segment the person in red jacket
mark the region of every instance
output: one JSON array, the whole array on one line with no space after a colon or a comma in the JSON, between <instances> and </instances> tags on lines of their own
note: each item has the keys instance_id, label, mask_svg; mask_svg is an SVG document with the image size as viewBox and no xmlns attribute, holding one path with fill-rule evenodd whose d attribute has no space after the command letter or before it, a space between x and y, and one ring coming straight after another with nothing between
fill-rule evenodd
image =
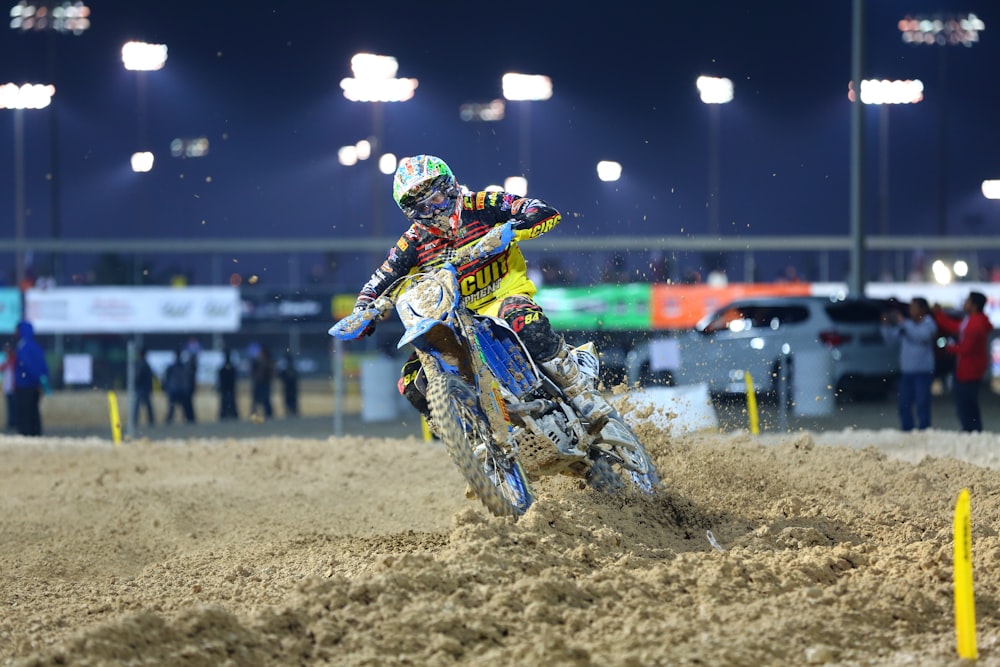
<instances>
[{"instance_id":1,"label":"person in red jacket","mask_svg":"<svg viewBox=\"0 0 1000 667\"><path fill-rule=\"evenodd\" d=\"M947 346L944 351L955 356L956 364L954 375L953 393L957 415L963 431L983 431L979 402L979 390L989 362L988 340L993 327L985 313L986 296L979 292L970 292L963 305L964 317L960 320L950 317L939 306L934 309L934 318L942 332L956 340Z\"/></svg>"}]
</instances>

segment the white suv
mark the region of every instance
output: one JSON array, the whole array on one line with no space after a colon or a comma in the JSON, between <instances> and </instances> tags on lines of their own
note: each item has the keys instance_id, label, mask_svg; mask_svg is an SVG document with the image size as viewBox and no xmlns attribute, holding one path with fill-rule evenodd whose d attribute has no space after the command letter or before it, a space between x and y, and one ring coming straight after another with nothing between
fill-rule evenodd
<instances>
[{"instance_id":1,"label":"white suv","mask_svg":"<svg viewBox=\"0 0 1000 667\"><path fill-rule=\"evenodd\" d=\"M805 353L827 353L837 394L864 395L883 398L888 394L898 373L898 344L885 342L880 331L881 316L890 303L872 299L833 300L828 297L758 297L734 301L702 319L695 327L672 338L649 341L629 351L627 363L629 385L707 383L711 394L743 394L746 390L745 374L749 373L756 391L773 392L777 390L784 360L794 369L796 354L805 359ZM805 372L805 363L799 363L799 372Z\"/></svg>"}]
</instances>

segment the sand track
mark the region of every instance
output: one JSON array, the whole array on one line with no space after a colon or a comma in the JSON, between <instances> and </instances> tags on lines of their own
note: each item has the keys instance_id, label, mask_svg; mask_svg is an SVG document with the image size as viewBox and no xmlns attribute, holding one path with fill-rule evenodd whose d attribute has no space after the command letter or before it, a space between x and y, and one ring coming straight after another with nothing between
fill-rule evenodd
<instances>
[{"instance_id":1,"label":"sand track","mask_svg":"<svg viewBox=\"0 0 1000 667\"><path fill-rule=\"evenodd\" d=\"M975 576L981 664L1000 664L995 647L1000 628L997 519L1000 502L1000 472L962 461L997 448L997 436L933 432L909 443L899 432L854 432L790 435L698 434L675 438L645 433L665 484L656 498L599 495L564 477L541 483L538 503L518 522L493 518L463 496L464 484L441 446L416 439L295 439L150 441L115 447L102 440L0 438L0 504L0 663L22 665L277 665L300 664L375 665L731 665L830 664L841 665L956 664L951 581L951 524L955 495L966 486L972 491ZM709 529L723 551L711 546Z\"/></svg>"}]
</instances>

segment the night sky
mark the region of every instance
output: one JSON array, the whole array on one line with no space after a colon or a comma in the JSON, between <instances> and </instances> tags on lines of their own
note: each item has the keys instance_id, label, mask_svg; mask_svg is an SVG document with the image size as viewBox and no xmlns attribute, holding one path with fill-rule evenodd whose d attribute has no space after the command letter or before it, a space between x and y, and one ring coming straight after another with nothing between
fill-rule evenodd
<instances>
[{"instance_id":1,"label":"night sky","mask_svg":"<svg viewBox=\"0 0 1000 667\"><path fill-rule=\"evenodd\" d=\"M348 168L337 163L337 149L373 133L372 106L345 100L338 82L350 74L350 57L361 50L397 57L401 75L421 82L412 101L385 105L383 148L396 154L433 153L445 158L469 188L481 188L519 171L520 103L511 103L501 123L461 122L459 105L501 98L501 75L508 70L551 76L553 99L530 104L529 191L565 212L561 235L663 235L708 233L709 114L693 83L700 73L731 78L736 99L720 109L720 232L725 235L847 234L849 225L851 3L846 0L658 3L644 1L507 3L163 0L91 1L92 27L82 35L0 31L0 81L55 83L57 90L53 108L26 112L28 238L52 236L52 162L56 159L61 237L138 238L315 237L370 235L376 197L389 235L406 225L391 199L390 178L377 173L373 160ZM865 78L921 78L926 96L921 104L893 107L889 114L889 232L895 234L1000 234L1000 202L984 200L979 187L984 178L1000 178L1000 104L996 68L1000 60L1000 6L990 0L868 1ZM975 46L914 46L903 43L896 22L906 14L969 14L986 22ZM123 69L120 46L131 39L168 44L169 58L163 70L141 74ZM879 111L866 108L869 228L876 233ZM0 112L0 201L14 201L12 111ZM202 159L169 157L172 138L208 136L211 153ZM150 174L132 174L128 160L145 132L158 161ZM623 163L623 179L615 185L598 181L594 164L603 158ZM13 237L14 209L0 208L0 235ZM145 77L146 124L139 117L139 77ZM947 145L947 178L941 178L942 138ZM947 193L947 220L939 214L942 191Z\"/></svg>"}]
</instances>

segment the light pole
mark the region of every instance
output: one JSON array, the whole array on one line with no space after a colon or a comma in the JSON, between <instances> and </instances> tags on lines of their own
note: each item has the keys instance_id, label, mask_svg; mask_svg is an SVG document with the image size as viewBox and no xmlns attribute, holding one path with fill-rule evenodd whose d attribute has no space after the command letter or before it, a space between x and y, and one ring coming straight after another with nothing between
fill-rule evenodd
<instances>
[{"instance_id":1,"label":"light pole","mask_svg":"<svg viewBox=\"0 0 1000 667\"><path fill-rule=\"evenodd\" d=\"M889 105L900 104L915 104L923 100L924 84L919 80L885 80L867 79L861 81L860 97L854 94L853 81L849 83L848 97L853 103L859 97L862 104L879 105L879 231L882 236L888 235L889 185ZM888 271L887 254L883 253L881 270L884 275Z\"/></svg>"},{"instance_id":2,"label":"light pole","mask_svg":"<svg viewBox=\"0 0 1000 667\"><path fill-rule=\"evenodd\" d=\"M722 77L699 76L696 81L696 86L699 92L701 101L708 105L710 116L709 147L708 233L712 236L718 236L720 231L719 219L720 187L720 122L721 116L720 109L722 104L729 103L734 97L732 80Z\"/></svg>"},{"instance_id":3,"label":"light pole","mask_svg":"<svg viewBox=\"0 0 1000 667\"><path fill-rule=\"evenodd\" d=\"M370 149L377 153L383 153L383 102L402 102L411 99L418 84L417 79L397 78L398 62L394 57L364 53L357 53L351 58L351 68L354 76L342 79L340 83L345 98L354 102L370 103L372 108L373 130ZM379 180L373 181L373 223L372 228L373 236L378 237L382 235L382 220L380 203Z\"/></svg>"},{"instance_id":4,"label":"light pole","mask_svg":"<svg viewBox=\"0 0 1000 667\"><path fill-rule=\"evenodd\" d=\"M701 101L707 105L710 117L709 136L708 198L707 202L708 224L708 234L712 237L718 237L720 233L720 226L719 222L721 193L720 180L720 138L721 106L733 100L733 82L727 78L701 75L696 80L696 86L699 92ZM707 272L723 271L726 267L725 254L721 252L716 254L704 253Z\"/></svg>"},{"instance_id":5,"label":"light pole","mask_svg":"<svg viewBox=\"0 0 1000 667\"><path fill-rule=\"evenodd\" d=\"M948 80L947 47L958 45L971 48L979 39L979 32L985 30L985 23L975 14L970 13L963 16L906 16L897 23L903 42L908 44L945 47L939 49L940 125L939 194L939 235L947 236L948 220L947 212L948 172L947 128L948 116Z\"/></svg>"},{"instance_id":6,"label":"light pole","mask_svg":"<svg viewBox=\"0 0 1000 667\"><path fill-rule=\"evenodd\" d=\"M136 41L129 41L122 46L121 52L123 65L126 70L137 71L137 152L133 153L131 160L132 170L137 173L149 172L153 167L155 156L148 145L147 115L146 72L161 70L167 61L168 49L165 44L155 44ZM145 236L148 231L148 179L143 178L141 185L139 222L141 236ZM137 285L141 284L141 255L137 252L133 258L133 283Z\"/></svg>"},{"instance_id":7,"label":"light pole","mask_svg":"<svg viewBox=\"0 0 1000 667\"><path fill-rule=\"evenodd\" d=\"M15 206L15 239L17 244L15 266L15 281L20 287L25 279L25 265L23 244L25 235L26 200L25 185L25 155L23 109L41 109L49 106L56 89L52 85L32 84L18 85L11 83L0 86L0 108L14 110Z\"/></svg>"},{"instance_id":8,"label":"light pole","mask_svg":"<svg viewBox=\"0 0 1000 667\"><path fill-rule=\"evenodd\" d=\"M123 65L126 70L137 71L137 113L139 150L148 150L146 98L146 72L159 70L163 68L167 59L168 49L166 45L148 43L136 41L129 41L122 46L121 52Z\"/></svg>"},{"instance_id":9,"label":"light pole","mask_svg":"<svg viewBox=\"0 0 1000 667\"><path fill-rule=\"evenodd\" d=\"M47 33L47 44L48 78L54 85L59 84L58 70L58 35L63 34L81 35L90 28L90 8L81 0L35 0L31 1L21 0L11 8L9 28L20 32ZM49 112L51 161L50 171L50 198L51 232L52 238L57 240L61 237L60 174L58 116L58 105L53 101ZM51 255L51 274L57 281L62 279L61 257L54 251Z\"/></svg>"},{"instance_id":10,"label":"light pole","mask_svg":"<svg viewBox=\"0 0 1000 667\"><path fill-rule=\"evenodd\" d=\"M529 175L531 158L530 145L531 124L530 107L529 102L546 100L551 98L553 92L551 79L547 76L516 73L505 73L502 77L502 83L503 95L506 100L522 102L520 113L519 158L521 173L526 179Z\"/></svg>"}]
</instances>

